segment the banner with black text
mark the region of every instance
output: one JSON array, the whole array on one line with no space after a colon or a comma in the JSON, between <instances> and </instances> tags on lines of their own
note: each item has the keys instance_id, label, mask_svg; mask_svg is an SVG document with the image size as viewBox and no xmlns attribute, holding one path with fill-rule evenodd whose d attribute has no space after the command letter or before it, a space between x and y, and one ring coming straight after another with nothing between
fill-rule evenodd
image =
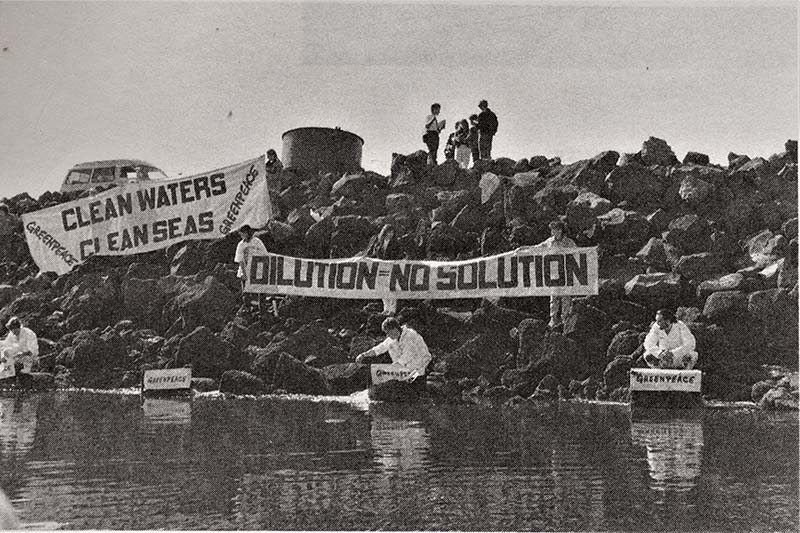
<instances>
[{"instance_id":1,"label":"banner with black text","mask_svg":"<svg viewBox=\"0 0 800 533\"><path fill-rule=\"evenodd\" d=\"M455 298L544 296L557 295L598 295L598 263L596 247L572 248L524 247L505 253L487 257L458 261L391 261L360 257L341 259L304 259L273 254L252 257L249 262L246 292L357 299L451 299Z\"/></svg>"},{"instance_id":2,"label":"banner with black text","mask_svg":"<svg viewBox=\"0 0 800 533\"><path fill-rule=\"evenodd\" d=\"M261 157L205 173L182 178L126 184L95 195L22 215L26 238L32 256L41 271L51 271L62 275L92 255L126 255L152 251L187 240L221 238L245 224L257 228L265 226L271 215L271 207L266 179L265 158Z\"/></svg>"}]
</instances>

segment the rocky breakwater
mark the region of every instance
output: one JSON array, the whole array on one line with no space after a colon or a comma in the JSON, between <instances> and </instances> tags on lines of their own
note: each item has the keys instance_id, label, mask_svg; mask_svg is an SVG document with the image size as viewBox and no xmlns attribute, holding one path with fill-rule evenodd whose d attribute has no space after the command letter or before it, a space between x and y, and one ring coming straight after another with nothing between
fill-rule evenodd
<instances>
[{"instance_id":1,"label":"rocky breakwater","mask_svg":"<svg viewBox=\"0 0 800 533\"><path fill-rule=\"evenodd\" d=\"M457 259L487 255L545 240L549 222L561 217L579 246L598 246L600 261L600 295L578 298L562 331L547 331L547 298L509 298L498 301L401 302L399 316L423 334L433 353L426 394L441 401L492 403L554 400L559 398L626 399L628 369L641 365L642 342L656 309L671 306L696 335L707 397L722 400L756 400L766 408L797 407L797 263L797 143L788 141L783 152L764 158L729 153L727 166L711 164L705 155L689 151L681 163L665 141L651 137L633 155L609 151L569 164L543 156L480 162L467 171L451 161L427 168L425 152L394 156L389 177L370 172L310 175L291 169L284 171L275 220L257 234L272 252L314 258L343 257L363 253L382 258ZM241 310L233 260L236 236L219 240L186 242L162 251L120 258L94 257L62 277L37 272L24 245L14 247L0 265L0 323L15 314L41 335L42 370L54 375L56 386L123 387L137 385L145 369L191 364L198 388L243 394L271 393L346 394L367 387L367 367L354 363L354 356L380 340L380 303L291 297L280 302L280 317L253 318ZM67 200L55 192L35 199L23 194L5 201L17 215Z\"/></svg>"}]
</instances>

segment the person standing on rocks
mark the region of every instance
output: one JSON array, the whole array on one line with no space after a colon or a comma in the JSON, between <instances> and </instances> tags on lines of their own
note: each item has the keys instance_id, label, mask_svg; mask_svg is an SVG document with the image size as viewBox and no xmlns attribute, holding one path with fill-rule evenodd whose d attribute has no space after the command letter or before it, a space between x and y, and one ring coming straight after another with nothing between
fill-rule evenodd
<instances>
[{"instance_id":1,"label":"person standing on rocks","mask_svg":"<svg viewBox=\"0 0 800 533\"><path fill-rule=\"evenodd\" d=\"M572 296L551 295L550 300L550 319L549 326L551 330L561 327L563 328L564 321L571 311L572 305ZM551 221L549 225L552 236L535 246L540 247L563 248L573 248L577 246L575 242L570 238L566 236L566 226L562 220Z\"/></svg>"},{"instance_id":2,"label":"person standing on rocks","mask_svg":"<svg viewBox=\"0 0 800 533\"><path fill-rule=\"evenodd\" d=\"M496 114L489 109L487 100L481 100L478 105L481 111L478 115L477 120L477 126L479 134L479 155L480 159L487 160L491 159L492 142L498 128L498 120Z\"/></svg>"},{"instance_id":3,"label":"person standing on rocks","mask_svg":"<svg viewBox=\"0 0 800 533\"><path fill-rule=\"evenodd\" d=\"M272 205L272 212L277 214L277 200L282 189L282 183L283 165L274 149L271 148L266 151L266 159L265 164L267 185Z\"/></svg>"},{"instance_id":4,"label":"person standing on rocks","mask_svg":"<svg viewBox=\"0 0 800 533\"><path fill-rule=\"evenodd\" d=\"M440 104L434 103L431 107L431 114L427 116L425 123L425 132L423 136L423 141L426 145L428 149L428 158L427 162L429 166L436 166L440 132L445 129L446 120L438 118L441 108Z\"/></svg>"},{"instance_id":5,"label":"person standing on rocks","mask_svg":"<svg viewBox=\"0 0 800 533\"><path fill-rule=\"evenodd\" d=\"M237 277L241 280L242 286L242 296L245 309L252 312L252 294L245 292L245 289L249 274L247 267L250 258L257 255L267 255L267 250L261 239L254 236L254 231L249 225L245 224L238 231L241 239L236 248L234 260L238 265ZM263 294L258 294L258 311L263 313L263 308L265 297Z\"/></svg>"},{"instance_id":6,"label":"person standing on rocks","mask_svg":"<svg viewBox=\"0 0 800 533\"><path fill-rule=\"evenodd\" d=\"M387 336L385 340L376 346L360 354L356 358L355 363L369 363L369 358L375 358L388 351L393 364L397 365L410 372L407 381L411 382L417 378L424 375L427 366L433 358L422 336L413 329L406 325L401 326L398 320L392 316L383 321L381 326L382 330Z\"/></svg>"},{"instance_id":7,"label":"person standing on rocks","mask_svg":"<svg viewBox=\"0 0 800 533\"><path fill-rule=\"evenodd\" d=\"M39 349L37 336L31 329L22 326L21 321L16 317L12 317L6 325L9 331L0 348L0 380L16 376L25 380L32 371L34 364L38 359Z\"/></svg>"},{"instance_id":8,"label":"person standing on rocks","mask_svg":"<svg viewBox=\"0 0 800 533\"><path fill-rule=\"evenodd\" d=\"M460 120L456 125L454 137L455 155L455 159L459 164L460 168L467 169L470 161L471 149L469 143L469 125L467 120Z\"/></svg>"},{"instance_id":9,"label":"person standing on rocks","mask_svg":"<svg viewBox=\"0 0 800 533\"><path fill-rule=\"evenodd\" d=\"M469 127L468 144L471 150L473 166L480 158L479 143L478 116L477 114L474 114L469 117Z\"/></svg>"},{"instance_id":10,"label":"person standing on rocks","mask_svg":"<svg viewBox=\"0 0 800 533\"><path fill-rule=\"evenodd\" d=\"M694 368L699 354L695 351L696 341L694 336L686 324L676 318L672 311L665 309L659 309L656 314L654 322L644 341L645 352L644 357L645 362L652 368L669 369L681 369L690 370Z\"/></svg>"}]
</instances>

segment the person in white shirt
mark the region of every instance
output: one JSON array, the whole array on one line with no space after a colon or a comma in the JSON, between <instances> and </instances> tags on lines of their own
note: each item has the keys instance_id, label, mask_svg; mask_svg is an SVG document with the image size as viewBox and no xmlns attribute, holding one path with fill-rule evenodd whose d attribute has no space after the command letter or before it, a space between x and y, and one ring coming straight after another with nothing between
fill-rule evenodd
<instances>
[{"instance_id":1,"label":"person in white shirt","mask_svg":"<svg viewBox=\"0 0 800 533\"><path fill-rule=\"evenodd\" d=\"M425 126L425 131L423 137L423 141L426 145L429 152L427 162L429 166L437 166L437 155L439 144L439 140L440 132L446 127L446 120L438 118L441 108L440 104L434 103L431 107L431 114L426 117Z\"/></svg>"},{"instance_id":2,"label":"person in white shirt","mask_svg":"<svg viewBox=\"0 0 800 533\"><path fill-rule=\"evenodd\" d=\"M16 317L12 317L5 326L10 330L7 336L3 341L0 350L0 379L12 377L18 372L23 373L30 373L38 359L39 349L37 336L31 329L22 326L20 320Z\"/></svg>"},{"instance_id":3,"label":"person in white shirt","mask_svg":"<svg viewBox=\"0 0 800 533\"><path fill-rule=\"evenodd\" d=\"M429 350L422 336L411 328L405 325L401 326L398 320L392 316L383 321L381 329L388 336L385 340L376 346L358 355L355 361L359 363L366 362L369 358L378 356L388 352L393 364L397 365L410 372L408 381L412 381L425 374L425 370L432 358Z\"/></svg>"},{"instance_id":4,"label":"person in white shirt","mask_svg":"<svg viewBox=\"0 0 800 533\"><path fill-rule=\"evenodd\" d=\"M564 321L571 311L572 305L572 296L564 296L552 295L550 298L550 319L549 326L551 330L563 325ZM565 235L566 229L564 222L558 220L550 222L549 226L552 236L535 246L539 247L568 248L573 248L577 246L575 242Z\"/></svg>"},{"instance_id":5,"label":"person in white shirt","mask_svg":"<svg viewBox=\"0 0 800 533\"><path fill-rule=\"evenodd\" d=\"M249 259L255 255L267 255L267 250L260 238L254 237L254 231L249 225L245 224L238 231L242 240L237 245L234 261L238 264L237 278L241 279L243 303L246 309L252 310L252 294L245 292L245 287L249 274L247 267ZM264 294L259 294L258 299L258 307L259 313L263 311Z\"/></svg>"},{"instance_id":6,"label":"person in white shirt","mask_svg":"<svg viewBox=\"0 0 800 533\"><path fill-rule=\"evenodd\" d=\"M655 321L647 335L644 342L645 353L644 360L652 368L677 369L691 370L697 362L698 354L695 350L696 344L695 338L686 324L675 318L674 313L666 309L657 310Z\"/></svg>"}]
</instances>

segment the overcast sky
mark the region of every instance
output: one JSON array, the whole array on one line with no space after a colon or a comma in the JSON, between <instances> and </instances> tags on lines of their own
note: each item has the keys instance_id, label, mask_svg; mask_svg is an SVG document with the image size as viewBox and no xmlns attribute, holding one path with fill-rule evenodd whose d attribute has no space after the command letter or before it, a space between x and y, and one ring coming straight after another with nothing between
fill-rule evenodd
<instances>
[{"instance_id":1,"label":"overcast sky","mask_svg":"<svg viewBox=\"0 0 800 533\"><path fill-rule=\"evenodd\" d=\"M301 126L343 127L365 139L362 166L387 175L392 152L408 153L424 147L421 140L424 119L432 102L439 101L450 126L477 110L477 101L486 98L500 119L492 155L518 158L540 154L570 162L610 149L635 153L649 135L665 138L680 159L690 150L708 153L713 163L726 164L728 151L766 157L782 150L785 140L798 137L798 3L790 0L747 2L564 2L322 3L30 3L0 2L0 197L57 189L70 166L86 160L141 157L162 168L171 176L206 171L254 157L274 146L280 154L282 132Z\"/></svg>"}]
</instances>

